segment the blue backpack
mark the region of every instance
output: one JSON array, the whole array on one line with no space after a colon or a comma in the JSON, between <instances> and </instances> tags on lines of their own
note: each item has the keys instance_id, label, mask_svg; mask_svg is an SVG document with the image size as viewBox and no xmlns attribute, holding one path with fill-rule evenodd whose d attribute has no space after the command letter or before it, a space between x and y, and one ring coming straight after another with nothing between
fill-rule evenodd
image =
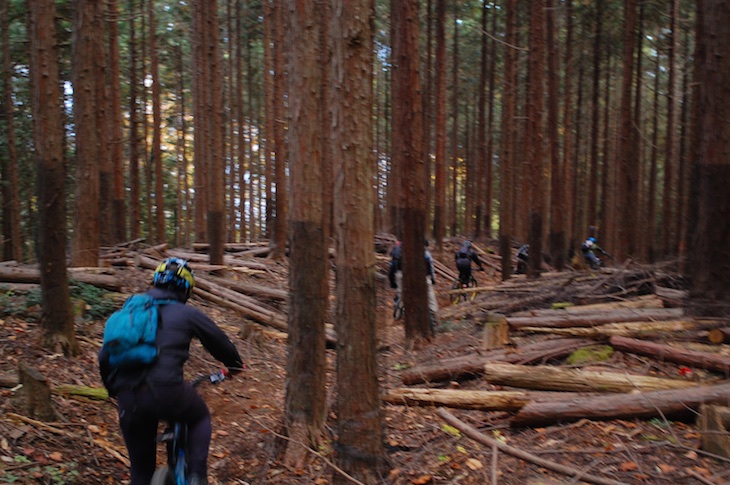
<instances>
[{"instance_id":1,"label":"blue backpack","mask_svg":"<svg viewBox=\"0 0 730 485\"><path fill-rule=\"evenodd\" d=\"M177 300L164 300L156 299L146 294L137 294L128 298L122 308L113 313L106 321L103 339L103 346L109 354L109 364L116 368L132 368L144 366L154 362L158 355L159 350L156 344L156 336L159 320L158 305L175 303Z\"/></svg>"}]
</instances>

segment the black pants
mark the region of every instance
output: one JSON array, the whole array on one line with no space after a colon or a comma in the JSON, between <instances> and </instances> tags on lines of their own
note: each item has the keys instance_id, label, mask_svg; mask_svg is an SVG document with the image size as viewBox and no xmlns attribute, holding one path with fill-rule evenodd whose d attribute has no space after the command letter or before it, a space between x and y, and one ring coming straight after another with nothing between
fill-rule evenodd
<instances>
[{"instance_id":1,"label":"black pants","mask_svg":"<svg viewBox=\"0 0 730 485\"><path fill-rule=\"evenodd\" d=\"M462 284L468 285L470 281L472 273L471 264L471 260L469 259L460 258L455 261L456 262L456 266L459 272L459 279Z\"/></svg>"},{"instance_id":2,"label":"black pants","mask_svg":"<svg viewBox=\"0 0 730 485\"><path fill-rule=\"evenodd\" d=\"M156 385L152 388L146 386L140 389L122 392L117 396L118 402L119 423L129 454L131 465L131 485L149 485L156 467L156 438L159 420L173 420L187 422L188 429L187 459L189 474L197 473L202 477L207 477L207 459L212 430L210 413L204 401L189 383L172 385Z\"/></svg>"}]
</instances>

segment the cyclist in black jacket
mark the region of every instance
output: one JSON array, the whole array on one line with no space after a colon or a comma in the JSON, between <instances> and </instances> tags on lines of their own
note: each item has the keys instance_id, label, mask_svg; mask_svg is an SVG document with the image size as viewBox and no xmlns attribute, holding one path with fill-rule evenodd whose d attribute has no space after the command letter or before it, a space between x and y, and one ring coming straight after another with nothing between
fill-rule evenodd
<instances>
[{"instance_id":1,"label":"cyclist in black jacket","mask_svg":"<svg viewBox=\"0 0 730 485\"><path fill-rule=\"evenodd\" d=\"M189 347L192 339L197 337L209 353L234 373L243 369L243 362L235 346L218 326L199 309L185 305L195 284L193 273L186 261L178 258L170 258L159 265L154 274L153 287L146 292L157 299L170 299L179 302L159 306L160 319L156 342L160 354L154 363L141 369L131 370L113 369L109 363L108 354L102 349L99 354L100 375L111 397L117 397L119 423L129 454L131 466L131 485L148 485L155 471L158 421L163 420L182 421L188 423L188 462L191 485L207 484L207 459L212 430L209 410L203 399L183 377L183 367L189 356Z\"/></svg>"},{"instance_id":2,"label":"cyclist in black jacket","mask_svg":"<svg viewBox=\"0 0 730 485\"><path fill-rule=\"evenodd\" d=\"M481 261L475 250L473 249L472 244L469 240L465 240L457 252L455 254L455 262L457 269L459 272L459 279L463 286L468 286L472 273L471 263L473 262L478 266L480 270L483 270L483 266Z\"/></svg>"}]
</instances>

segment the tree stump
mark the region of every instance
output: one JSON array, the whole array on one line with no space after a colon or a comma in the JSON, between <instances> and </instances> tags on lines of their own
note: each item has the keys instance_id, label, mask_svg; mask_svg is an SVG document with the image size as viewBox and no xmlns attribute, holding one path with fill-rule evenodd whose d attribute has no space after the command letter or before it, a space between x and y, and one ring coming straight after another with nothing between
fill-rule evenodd
<instances>
[{"instance_id":1,"label":"tree stump","mask_svg":"<svg viewBox=\"0 0 730 485\"><path fill-rule=\"evenodd\" d=\"M482 347L485 350L490 350L504 347L509 341L509 327L507 319L504 315L498 314L490 314L484 325L484 329Z\"/></svg>"},{"instance_id":2,"label":"tree stump","mask_svg":"<svg viewBox=\"0 0 730 485\"><path fill-rule=\"evenodd\" d=\"M20 362L18 370L19 383L23 386L18 394L20 404L28 417L34 418L44 421L53 421L57 419L57 414L52 405L51 396L51 389L46 379L38 370Z\"/></svg>"},{"instance_id":3,"label":"tree stump","mask_svg":"<svg viewBox=\"0 0 730 485\"><path fill-rule=\"evenodd\" d=\"M704 404L700 406L700 413L698 423L702 436L701 449L708 452L727 458L730 458L730 417L730 407L714 405L706 405Z\"/></svg>"}]
</instances>

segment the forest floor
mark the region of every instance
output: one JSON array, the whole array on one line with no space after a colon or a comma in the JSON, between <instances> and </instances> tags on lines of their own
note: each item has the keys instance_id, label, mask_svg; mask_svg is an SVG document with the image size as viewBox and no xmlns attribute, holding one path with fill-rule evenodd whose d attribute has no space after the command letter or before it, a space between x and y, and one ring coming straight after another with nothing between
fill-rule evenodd
<instances>
[{"instance_id":1,"label":"forest floor","mask_svg":"<svg viewBox=\"0 0 730 485\"><path fill-rule=\"evenodd\" d=\"M246 371L217 386L204 385L200 389L213 414L213 433L209 461L210 484L332 484L333 443L311 452L311 461L301 469L286 468L277 455L285 392L286 338L273 332L239 334L240 315L195 296L190 303L204 310L232 337L246 364ZM618 483L687 485L730 484L730 463L699 450L701 436L695 423L652 419L597 421L586 420L537 428L511 428L508 413L453 409L449 412L489 437L533 455ZM17 388L0 387L0 483L45 484L129 484L125 449L118 430L115 402L53 392L52 401L59 418L50 423L25 418ZM472 440L445 423L434 407L383 404L387 456L392 470L383 484L455 484L544 485L585 483L578 478L563 475ZM38 307L25 308L26 296L7 292L0 301L6 308L0 324L0 375L14 373L21 361L39 370L53 390L65 384L101 387L96 358L103 330L104 319L87 319L76 324L82 355L72 358L50 353L39 346ZM392 292L383 278L378 290L379 366L381 389L402 388L400 371L422 364L480 351L482 327L467 319L442 322L432 343L412 352L405 349L402 323L392 321ZM668 363L656 364L616 351L604 366L646 373L649 366L654 374L677 376L677 366ZM123 280L125 294L144 289L150 280L149 270L116 267L113 273ZM212 372L218 366L198 344L194 344L186 371L189 376ZM287 265L266 260L268 272L250 277L260 284L285 289ZM467 389L495 389L482 378L446 383L440 387ZM336 392L331 384L335 365L334 351L328 349L329 381L328 402L333 409ZM496 274L476 273L480 285L499 284ZM336 431L335 415L330 411L327 433ZM439 277L438 290L448 290L451 281ZM448 296L439 291L440 305L449 305ZM450 251L440 261L452 267ZM387 266L387 257L379 258L382 271ZM160 446L158 460L164 459Z\"/></svg>"}]
</instances>

